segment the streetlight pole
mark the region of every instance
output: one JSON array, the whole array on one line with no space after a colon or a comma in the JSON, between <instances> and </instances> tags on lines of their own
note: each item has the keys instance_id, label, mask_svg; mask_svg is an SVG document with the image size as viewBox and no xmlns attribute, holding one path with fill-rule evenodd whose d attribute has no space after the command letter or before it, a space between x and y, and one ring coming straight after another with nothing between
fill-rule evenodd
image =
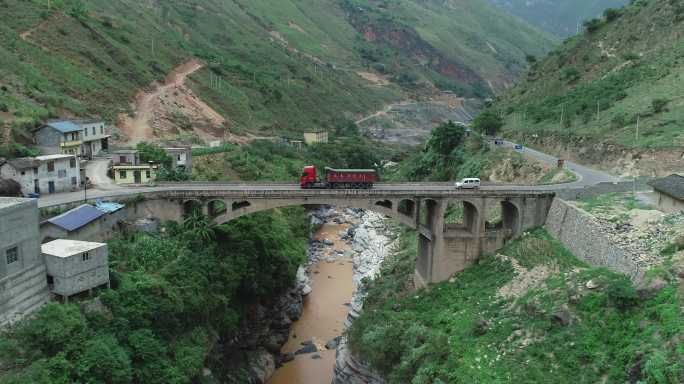
<instances>
[{"instance_id":1,"label":"streetlight pole","mask_svg":"<svg viewBox=\"0 0 684 384\"><path fill-rule=\"evenodd\" d=\"M83 182L84 186L84 204L87 204L87 168L84 168L83 176L84 178Z\"/></svg>"}]
</instances>

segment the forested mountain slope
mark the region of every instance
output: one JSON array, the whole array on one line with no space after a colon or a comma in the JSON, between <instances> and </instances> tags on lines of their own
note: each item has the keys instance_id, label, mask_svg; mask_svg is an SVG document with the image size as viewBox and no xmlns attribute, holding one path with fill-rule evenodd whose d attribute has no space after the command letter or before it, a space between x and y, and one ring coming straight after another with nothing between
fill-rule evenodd
<instances>
[{"instance_id":1,"label":"forested mountain slope","mask_svg":"<svg viewBox=\"0 0 684 384\"><path fill-rule=\"evenodd\" d=\"M163 79L174 67L196 57L206 65L187 79L189 88L227 121L225 125L234 131L249 131L260 134L283 134L334 125L337 120L380 108L386 102L436 91L434 86L455 91L464 96L482 97L512 81L525 67L525 54L539 55L553 46L553 38L480 1L437 1L277 0L221 0L159 1L0 0L0 119L13 128L13 135L8 131L2 134L22 138L38 121L53 117L99 115L111 121L131 110L130 103L138 91L149 87L154 81ZM178 126L187 125L187 119L179 111Z\"/></svg>"},{"instance_id":2,"label":"forested mountain slope","mask_svg":"<svg viewBox=\"0 0 684 384\"><path fill-rule=\"evenodd\" d=\"M635 174L638 168L640 175L657 175L682 169L682 149L684 145L684 113L682 96L684 65L684 3L665 0L650 0L636 2L618 11L609 12L603 19L595 19L587 23L587 32L569 40L551 52L547 57L533 65L526 79L508 92L493 107L506 119L504 130L506 135L583 162L602 165L620 174Z\"/></svg>"},{"instance_id":3,"label":"forested mountain slope","mask_svg":"<svg viewBox=\"0 0 684 384\"><path fill-rule=\"evenodd\" d=\"M628 0L488 0L489 2L518 16L527 21L561 37L566 37L576 34L581 28L582 22L588 19L600 16L605 9L621 7L628 3Z\"/></svg>"}]
</instances>

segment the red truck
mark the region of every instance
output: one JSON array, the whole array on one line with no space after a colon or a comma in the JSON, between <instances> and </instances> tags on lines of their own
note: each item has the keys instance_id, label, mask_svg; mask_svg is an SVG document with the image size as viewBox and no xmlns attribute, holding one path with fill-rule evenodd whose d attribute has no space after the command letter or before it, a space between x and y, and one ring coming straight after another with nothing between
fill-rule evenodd
<instances>
[{"instance_id":1,"label":"red truck","mask_svg":"<svg viewBox=\"0 0 684 384\"><path fill-rule=\"evenodd\" d=\"M300 186L304 189L368 189L372 188L374 183L378 181L378 176L376 171L371 169L336 169L325 167L325 179L322 180L317 177L317 171L315 166L305 166L300 180Z\"/></svg>"}]
</instances>

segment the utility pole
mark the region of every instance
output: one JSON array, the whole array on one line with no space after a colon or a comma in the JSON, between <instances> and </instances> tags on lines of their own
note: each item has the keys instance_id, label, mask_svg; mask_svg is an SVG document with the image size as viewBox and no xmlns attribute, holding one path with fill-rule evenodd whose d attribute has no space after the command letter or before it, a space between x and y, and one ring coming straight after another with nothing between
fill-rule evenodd
<instances>
[{"instance_id":1,"label":"utility pole","mask_svg":"<svg viewBox=\"0 0 684 384\"><path fill-rule=\"evenodd\" d=\"M600 101L597 101L597 122L600 121Z\"/></svg>"},{"instance_id":2,"label":"utility pole","mask_svg":"<svg viewBox=\"0 0 684 384\"><path fill-rule=\"evenodd\" d=\"M639 130L640 116L641 115L637 114L636 128L635 133L635 150L638 151L639 137ZM639 173L637 165L635 160L635 173L633 179L633 198L637 199L636 198L636 181Z\"/></svg>"}]
</instances>

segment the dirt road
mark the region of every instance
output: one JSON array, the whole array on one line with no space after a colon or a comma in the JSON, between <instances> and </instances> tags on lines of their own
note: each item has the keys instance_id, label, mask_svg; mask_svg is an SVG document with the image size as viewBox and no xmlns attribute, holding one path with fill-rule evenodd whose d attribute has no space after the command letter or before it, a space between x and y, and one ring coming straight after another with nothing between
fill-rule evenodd
<instances>
[{"instance_id":1,"label":"dirt road","mask_svg":"<svg viewBox=\"0 0 684 384\"><path fill-rule=\"evenodd\" d=\"M205 141L209 141L223 139L229 142L240 144L246 143L250 139L234 135L226 131L229 125L225 118L198 97L186 84L187 77L204 67L204 63L193 59L174 68L165 78L162 82L156 82L151 85L149 90L140 91L132 104L132 108L135 112L133 116L126 114L121 114L117 125L128 138L128 144L135 144L141 141L152 141L167 138L174 138L179 134L193 134Z\"/></svg>"}]
</instances>

